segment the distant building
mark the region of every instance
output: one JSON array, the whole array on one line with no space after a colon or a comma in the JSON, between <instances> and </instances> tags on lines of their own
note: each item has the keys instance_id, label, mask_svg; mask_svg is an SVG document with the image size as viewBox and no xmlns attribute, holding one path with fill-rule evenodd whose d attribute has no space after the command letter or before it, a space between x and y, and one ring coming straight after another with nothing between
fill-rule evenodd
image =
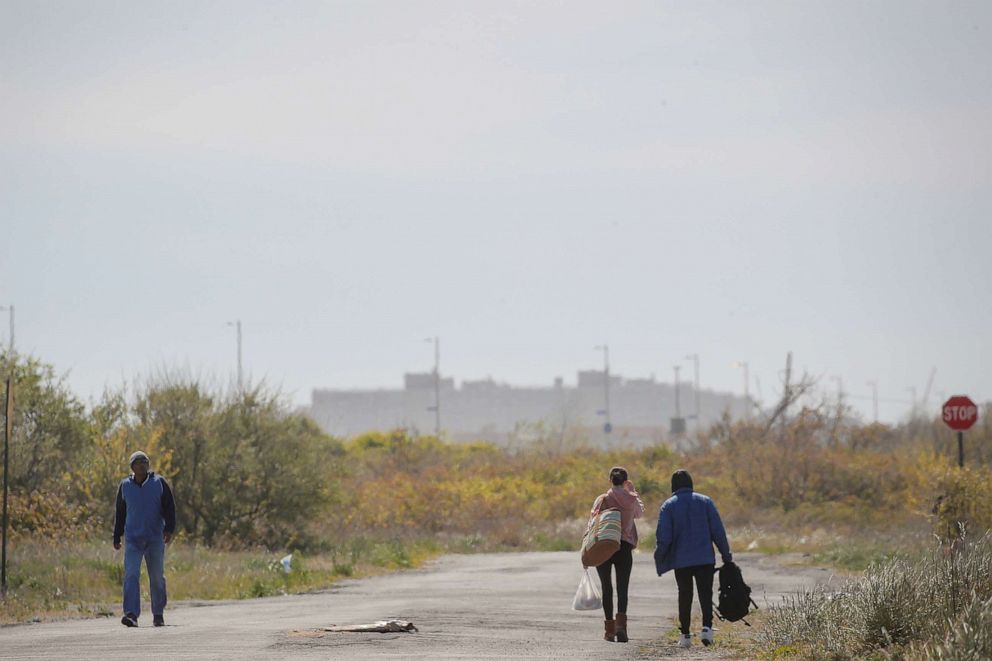
<instances>
[{"instance_id":1,"label":"distant building","mask_svg":"<svg viewBox=\"0 0 992 661\"><path fill-rule=\"evenodd\" d=\"M595 442L617 441L640 445L668 438L671 418L675 417L673 385L650 378L625 379L618 375L610 375L610 416L614 431L607 437L602 431L604 402L604 372L596 370L579 371L576 386L566 386L560 376L549 386L520 387L497 382L492 379L464 380L458 388L451 377L440 378L441 422L445 437L452 440L482 439L500 443L510 441L523 430L546 434L583 433ZM313 389L309 414L324 430L335 436L348 437L368 431L406 428L421 433L434 433L434 373L405 373L402 389L354 390ZM700 390L700 418L704 428L728 411L736 418L745 413L745 399L731 394ZM681 415L689 418L689 429L694 430L692 385L683 383L680 387Z\"/></svg>"},{"instance_id":2,"label":"distant building","mask_svg":"<svg viewBox=\"0 0 992 661\"><path fill-rule=\"evenodd\" d=\"M432 371L428 373L408 373L404 374L404 386L406 390L430 389L433 390L435 386L434 375ZM454 379L441 377L439 385L441 389L454 389Z\"/></svg>"}]
</instances>

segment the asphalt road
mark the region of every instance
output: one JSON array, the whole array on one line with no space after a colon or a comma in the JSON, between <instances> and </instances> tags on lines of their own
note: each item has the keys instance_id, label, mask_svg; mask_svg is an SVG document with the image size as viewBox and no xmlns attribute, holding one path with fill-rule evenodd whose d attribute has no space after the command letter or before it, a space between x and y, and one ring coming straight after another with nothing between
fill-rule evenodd
<instances>
[{"instance_id":1,"label":"asphalt road","mask_svg":"<svg viewBox=\"0 0 992 661\"><path fill-rule=\"evenodd\" d=\"M696 653L687 655L667 639L678 613L673 575L656 577L650 553L636 553L628 612L631 643L624 645L602 641L602 612L572 612L571 601L582 572L576 553L447 555L418 570L343 583L319 593L238 601L177 604L166 609L167 627L153 628L146 613L137 628L124 628L117 618L22 625L0 628L0 659L109 660L133 658L198 660L205 659L376 659L380 658L483 659L493 658L628 659L702 655L697 642ZM825 570L789 566L780 559L740 553L736 558L760 606L777 602L781 595L829 577ZM411 620L420 632L380 634L319 632L322 627L334 624L367 623L388 618ZM706 650L706 657L723 656L718 648ZM692 628L698 632L698 610Z\"/></svg>"}]
</instances>

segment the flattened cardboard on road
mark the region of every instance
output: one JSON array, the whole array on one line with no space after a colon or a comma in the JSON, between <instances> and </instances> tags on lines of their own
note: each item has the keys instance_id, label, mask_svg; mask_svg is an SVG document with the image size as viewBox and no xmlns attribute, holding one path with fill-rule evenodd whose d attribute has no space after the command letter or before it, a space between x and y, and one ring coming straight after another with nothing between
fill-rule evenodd
<instances>
[{"instance_id":1,"label":"flattened cardboard on road","mask_svg":"<svg viewBox=\"0 0 992 661\"><path fill-rule=\"evenodd\" d=\"M332 625L323 629L323 631L330 632L357 632L370 633L418 632L418 630L412 622L401 620L383 620L368 624L340 625Z\"/></svg>"}]
</instances>

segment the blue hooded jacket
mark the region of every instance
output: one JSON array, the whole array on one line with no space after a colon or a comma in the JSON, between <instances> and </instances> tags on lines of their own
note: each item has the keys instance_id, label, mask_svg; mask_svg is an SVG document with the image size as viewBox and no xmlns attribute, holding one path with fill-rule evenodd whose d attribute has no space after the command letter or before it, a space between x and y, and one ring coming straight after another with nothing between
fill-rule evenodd
<instances>
[{"instance_id":1,"label":"blue hooded jacket","mask_svg":"<svg viewBox=\"0 0 992 661\"><path fill-rule=\"evenodd\" d=\"M656 534L656 547L654 555L658 576L670 570L699 565L715 565L714 543L720 551L723 562L728 563L733 561L723 524L713 501L705 495L693 492L692 487L685 487L677 490L660 508Z\"/></svg>"}]
</instances>

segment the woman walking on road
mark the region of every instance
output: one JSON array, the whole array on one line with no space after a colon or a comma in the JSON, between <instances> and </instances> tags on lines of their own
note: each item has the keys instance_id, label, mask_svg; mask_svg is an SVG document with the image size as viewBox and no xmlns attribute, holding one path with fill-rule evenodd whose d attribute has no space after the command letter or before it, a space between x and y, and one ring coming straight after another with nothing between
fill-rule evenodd
<instances>
[{"instance_id":1,"label":"woman walking on road","mask_svg":"<svg viewBox=\"0 0 992 661\"><path fill-rule=\"evenodd\" d=\"M600 511L607 509L618 509L621 513L621 546L610 558L596 568L601 581L603 605L605 617L605 641L628 643L627 619L628 589L633 562L632 551L637 546L638 536L634 519L638 518L644 513L644 506L628 476L626 469L622 467L613 467L609 476L611 489L598 497L593 504L591 514L594 518ZM617 594L617 613L614 621L613 604L612 571L615 567Z\"/></svg>"},{"instance_id":2,"label":"woman walking on road","mask_svg":"<svg viewBox=\"0 0 992 661\"><path fill-rule=\"evenodd\" d=\"M680 647L687 648L691 646L690 624L693 595L693 579L695 579L702 615L702 627L700 638L705 646L713 643L713 611L712 598L715 564L714 543L719 550L724 564L732 563L732 558L724 527L716 507L711 499L703 494L694 492L692 478L688 471L679 470L672 474L671 482L672 496L661 505L657 526L655 558L657 572L659 576L674 568L678 590L679 618L681 632Z\"/></svg>"}]
</instances>

